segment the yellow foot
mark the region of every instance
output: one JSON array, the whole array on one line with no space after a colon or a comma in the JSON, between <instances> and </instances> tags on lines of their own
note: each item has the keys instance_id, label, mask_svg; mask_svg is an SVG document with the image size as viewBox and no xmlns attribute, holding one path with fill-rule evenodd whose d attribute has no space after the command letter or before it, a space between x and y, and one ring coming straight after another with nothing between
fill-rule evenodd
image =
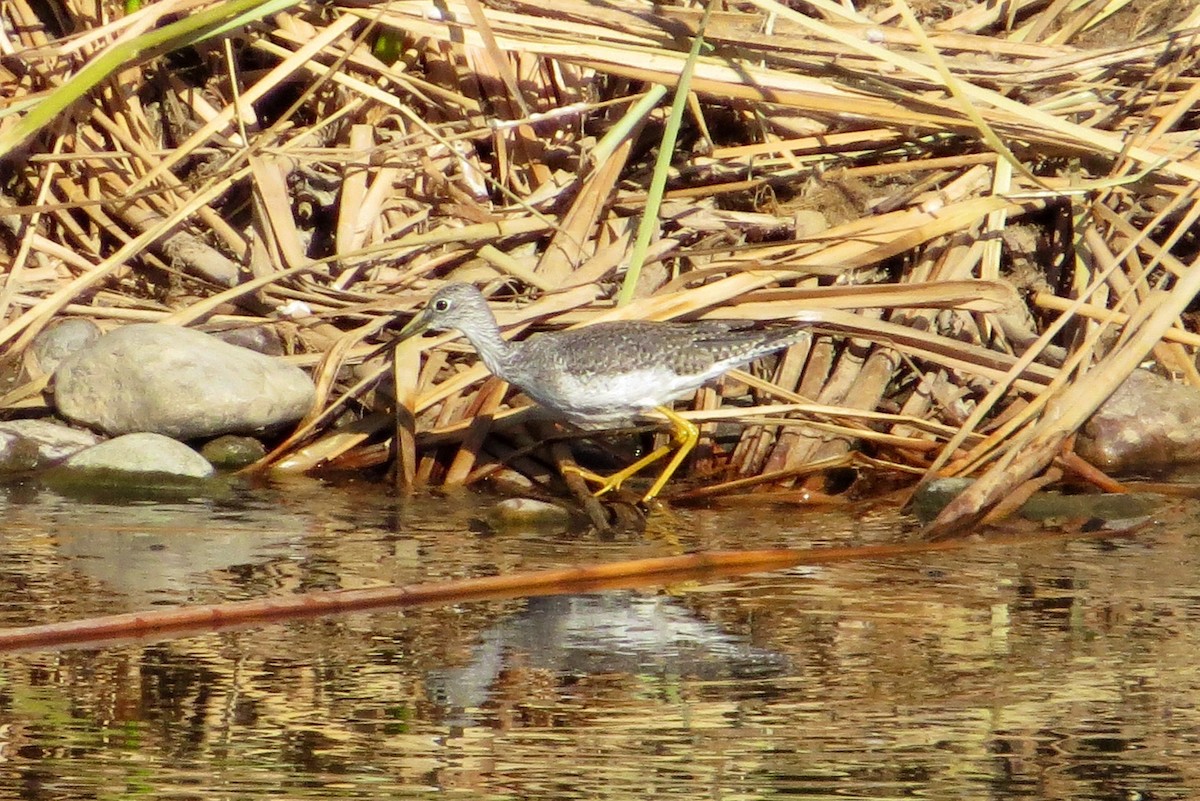
<instances>
[{"instance_id":1,"label":"yellow foot","mask_svg":"<svg viewBox=\"0 0 1200 801\"><path fill-rule=\"evenodd\" d=\"M565 473L574 473L590 483L598 485L598 489L593 493L594 497L599 497L620 488L624 481L675 450L675 454L642 499L642 503L648 505L655 499L698 441L699 431L694 424L676 414L667 407L658 407L658 411L666 417L671 426L671 444L660 447L623 469L605 477L573 464L563 464L560 469Z\"/></svg>"},{"instance_id":2,"label":"yellow foot","mask_svg":"<svg viewBox=\"0 0 1200 801\"><path fill-rule=\"evenodd\" d=\"M660 459L671 451L669 446L659 448L628 466L606 477L580 467L576 465L563 465L561 469L565 472L570 472L578 475L586 481L598 485L598 489L593 494L595 498L618 489L627 479L636 474L650 464Z\"/></svg>"},{"instance_id":3,"label":"yellow foot","mask_svg":"<svg viewBox=\"0 0 1200 801\"><path fill-rule=\"evenodd\" d=\"M598 489L593 493L596 498L609 492L619 489L626 477L619 472L611 476L606 477L574 464L564 464L559 467L564 474L568 473L576 475L591 484L598 485Z\"/></svg>"},{"instance_id":4,"label":"yellow foot","mask_svg":"<svg viewBox=\"0 0 1200 801\"><path fill-rule=\"evenodd\" d=\"M666 417L671 425L672 442L676 449L675 454L642 499L642 503L648 505L659 493L697 443L699 435L699 429L694 424L676 414L671 409L665 407L658 407L658 411ZM670 447L659 448L664 454L670 451Z\"/></svg>"}]
</instances>

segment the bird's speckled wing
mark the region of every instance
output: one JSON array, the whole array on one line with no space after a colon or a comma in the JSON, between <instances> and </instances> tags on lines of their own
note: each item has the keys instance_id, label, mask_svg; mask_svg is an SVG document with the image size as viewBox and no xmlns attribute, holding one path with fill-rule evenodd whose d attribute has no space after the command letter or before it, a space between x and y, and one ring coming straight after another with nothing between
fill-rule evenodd
<instances>
[{"instance_id":1,"label":"bird's speckled wing","mask_svg":"<svg viewBox=\"0 0 1200 801\"><path fill-rule=\"evenodd\" d=\"M670 323L643 321L622 321L533 336L521 344L520 368L509 378L540 404L559 411L576 422L598 424L630 419L638 413L683 396L726 370L789 344L801 335L800 328L758 329L743 321L705 321L694 323Z\"/></svg>"}]
</instances>

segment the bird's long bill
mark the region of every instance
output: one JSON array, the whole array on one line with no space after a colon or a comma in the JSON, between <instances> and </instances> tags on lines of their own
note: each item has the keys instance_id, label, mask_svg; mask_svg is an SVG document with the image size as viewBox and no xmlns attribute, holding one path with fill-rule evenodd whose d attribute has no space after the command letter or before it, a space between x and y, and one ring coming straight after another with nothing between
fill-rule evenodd
<instances>
[{"instance_id":1,"label":"bird's long bill","mask_svg":"<svg viewBox=\"0 0 1200 801\"><path fill-rule=\"evenodd\" d=\"M425 310L418 314L407 324L399 332L395 341L399 342L420 334L427 330L429 323L429 317Z\"/></svg>"}]
</instances>

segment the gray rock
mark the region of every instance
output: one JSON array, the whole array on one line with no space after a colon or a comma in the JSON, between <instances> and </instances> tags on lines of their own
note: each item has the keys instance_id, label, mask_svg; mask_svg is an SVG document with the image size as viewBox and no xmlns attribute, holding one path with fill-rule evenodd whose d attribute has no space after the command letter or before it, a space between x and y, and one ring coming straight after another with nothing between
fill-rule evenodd
<instances>
[{"instance_id":1,"label":"gray rock","mask_svg":"<svg viewBox=\"0 0 1200 801\"><path fill-rule=\"evenodd\" d=\"M284 341L277 327L273 325L255 325L257 326L242 327L219 331L214 331L213 335L225 342L255 351L270 356L279 356L287 354Z\"/></svg>"},{"instance_id":2,"label":"gray rock","mask_svg":"<svg viewBox=\"0 0 1200 801\"><path fill-rule=\"evenodd\" d=\"M1145 370L1135 370L1083 426L1076 441L1076 453L1101 469L1113 472L1173 465L1200 461L1200 390L1189 385L1177 384Z\"/></svg>"},{"instance_id":3,"label":"gray rock","mask_svg":"<svg viewBox=\"0 0 1200 801\"><path fill-rule=\"evenodd\" d=\"M134 473L152 473L193 478L208 478L215 472L211 464L198 453L185 445L169 437L152 433L137 433L120 436L79 452L66 460L62 466L74 470L92 470Z\"/></svg>"},{"instance_id":4,"label":"gray rock","mask_svg":"<svg viewBox=\"0 0 1200 801\"><path fill-rule=\"evenodd\" d=\"M558 530L565 528L571 522L571 516L568 510L558 505L530 498L508 498L498 502L491 507L485 516L486 522L496 531L514 530L543 529L548 528Z\"/></svg>"},{"instance_id":5,"label":"gray rock","mask_svg":"<svg viewBox=\"0 0 1200 801\"><path fill-rule=\"evenodd\" d=\"M1039 491L1032 494L1016 511L1017 515L1028 520L1043 521L1058 519L1090 519L1108 521L1139 519L1154 513L1164 502L1161 496L1145 493L1104 493L1069 495L1051 491ZM931 522L944 507L973 483L974 479L953 477L933 480L918 490L912 501L912 513L922 522Z\"/></svg>"},{"instance_id":6,"label":"gray rock","mask_svg":"<svg viewBox=\"0 0 1200 801\"><path fill-rule=\"evenodd\" d=\"M53 465L84 449L95 445L101 441L100 437L90 432L77 430L57 423L40 420L16 420L0 423L0 473L29 471Z\"/></svg>"},{"instance_id":7,"label":"gray rock","mask_svg":"<svg viewBox=\"0 0 1200 801\"><path fill-rule=\"evenodd\" d=\"M252 464L266 455L266 447L258 440L247 436L225 435L204 444L199 453L217 468L234 469Z\"/></svg>"},{"instance_id":8,"label":"gray rock","mask_svg":"<svg viewBox=\"0 0 1200 801\"><path fill-rule=\"evenodd\" d=\"M63 417L112 434L153 432L181 439L216 436L227 433L254 433L299 419L310 408L315 391L312 381L302 370L278 360L227 343L202 332L159 324L135 324L116 329L63 361L54 375L54 404Z\"/></svg>"},{"instance_id":9,"label":"gray rock","mask_svg":"<svg viewBox=\"0 0 1200 801\"><path fill-rule=\"evenodd\" d=\"M35 360L38 368L43 374L51 374L65 358L99 339L103 332L93 321L83 318L68 318L43 330L34 340L30 348L29 352Z\"/></svg>"}]
</instances>

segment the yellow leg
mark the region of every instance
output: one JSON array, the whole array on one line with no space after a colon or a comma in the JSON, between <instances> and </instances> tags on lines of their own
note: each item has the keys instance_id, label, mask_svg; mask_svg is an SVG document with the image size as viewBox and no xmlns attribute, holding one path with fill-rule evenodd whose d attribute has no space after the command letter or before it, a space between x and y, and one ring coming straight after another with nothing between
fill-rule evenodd
<instances>
[{"instance_id":1,"label":"yellow leg","mask_svg":"<svg viewBox=\"0 0 1200 801\"><path fill-rule=\"evenodd\" d=\"M587 481L600 486L594 493L595 498L620 488L624 481L636 474L647 466L660 459L672 450L670 446L664 446L657 449L628 466L606 477L576 465L564 466L564 470L575 473Z\"/></svg>"},{"instance_id":2,"label":"yellow leg","mask_svg":"<svg viewBox=\"0 0 1200 801\"><path fill-rule=\"evenodd\" d=\"M642 502L648 502L656 497L698 441L699 431L695 425L683 418L667 407L661 406L656 409L666 417L671 427L672 444L660 447L623 469L605 477L575 465L565 466L564 471L573 472L587 481L599 485L593 496L599 497L620 487L626 480L662 458L675 449L676 453L648 491L643 497Z\"/></svg>"},{"instance_id":3,"label":"yellow leg","mask_svg":"<svg viewBox=\"0 0 1200 801\"><path fill-rule=\"evenodd\" d=\"M655 498L697 443L699 436L699 430L696 425L680 416L667 407L661 406L656 409L667 418L672 427L672 440L677 449L673 457L651 487L643 497L642 502L646 503ZM660 448L656 452L669 450L669 448Z\"/></svg>"}]
</instances>

